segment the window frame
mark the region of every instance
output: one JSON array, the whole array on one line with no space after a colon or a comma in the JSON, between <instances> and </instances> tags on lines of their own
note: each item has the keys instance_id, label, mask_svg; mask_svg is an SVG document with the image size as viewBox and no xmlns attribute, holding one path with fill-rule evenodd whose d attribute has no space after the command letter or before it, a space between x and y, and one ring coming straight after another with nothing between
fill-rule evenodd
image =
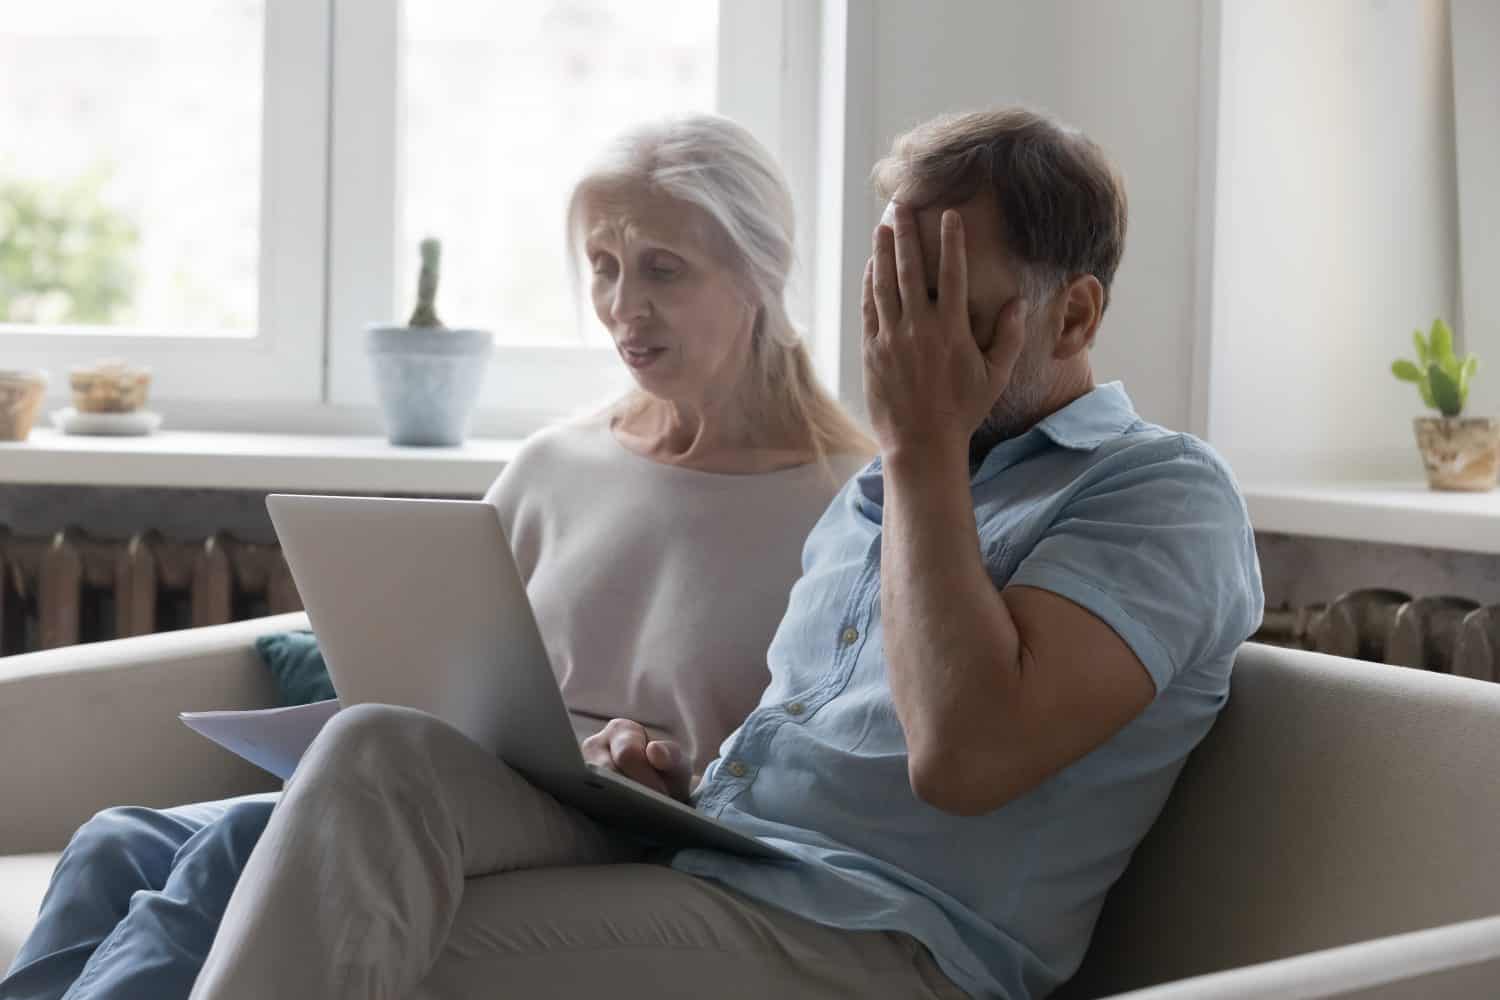
<instances>
[{"instance_id":1,"label":"window frame","mask_svg":"<svg viewBox=\"0 0 1500 1000\"><path fill-rule=\"evenodd\" d=\"M152 369L152 408L178 399L282 404L316 402L322 395L322 338L325 289L325 218L328 111L329 0L266 0L263 55L258 300L256 329L245 335L192 334L181 331L93 326L43 326L0 323L0 356L10 368L41 368L50 372L49 401L68 398L67 370L107 357L122 357Z\"/></svg>"}]
</instances>

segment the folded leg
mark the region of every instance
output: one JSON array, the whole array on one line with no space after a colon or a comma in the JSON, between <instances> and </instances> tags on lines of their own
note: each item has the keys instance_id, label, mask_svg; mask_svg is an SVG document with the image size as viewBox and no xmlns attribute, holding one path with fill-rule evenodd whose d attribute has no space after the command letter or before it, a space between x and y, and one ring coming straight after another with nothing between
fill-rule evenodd
<instances>
[{"instance_id":1,"label":"folded leg","mask_svg":"<svg viewBox=\"0 0 1500 1000\"><path fill-rule=\"evenodd\" d=\"M469 1000L473 998L608 997L621 999L686 1000L710 996L718 1000L858 997L870 1000L963 997L963 993L944 977L923 945L905 934L841 930L819 925L700 878L658 865L619 864L602 866L538 869L470 879L456 920L439 959L414 994L415 1000Z\"/></svg>"},{"instance_id":2,"label":"folded leg","mask_svg":"<svg viewBox=\"0 0 1500 1000\"><path fill-rule=\"evenodd\" d=\"M422 712L388 706L360 704L337 714L309 747L249 861L192 995L201 998L313 997L405 1000L438 959L462 900L466 876L530 868L603 863L637 858L640 849L548 796L455 729Z\"/></svg>"},{"instance_id":3,"label":"folded leg","mask_svg":"<svg viewBox=\"0 0 1500 1000\"><path fill-rule=\"evenodd\" d=\"M56 867L33 929L0 984L0 995L9 1000L58 1000L82 974L89 960L125 918L136 894L163 889L184 847L236 803L271 796L252 796L241 799L192 804L161 810L138 807L117 807L102 811L83 824L71 839Z\"/></svg>"},{"instance_id":4,"label":"folded leg","mask_svg":"<svg viewBox=\"0 0 1500 1000\"><path fill-rule=\"evenodd\" d=\"M135 892L126 915L89 959L78 978L65 995L65 1000L185 1000L207 955L233 889L273 811L277 793L230 802L221 816L197 832L179 851L163 888Z\"/></svg>"}]
</instances>

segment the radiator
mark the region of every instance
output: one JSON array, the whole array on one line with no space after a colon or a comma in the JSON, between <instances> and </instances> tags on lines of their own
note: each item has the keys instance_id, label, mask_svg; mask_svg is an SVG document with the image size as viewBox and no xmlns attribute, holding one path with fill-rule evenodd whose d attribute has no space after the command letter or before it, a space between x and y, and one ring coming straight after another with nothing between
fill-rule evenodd
<instances>
[{"instance_id":1,"label":"radiator","mask_svg":"<svg viewBox=\"0 0 1500 1000\"><path fill-rule=\"evenodd\" d=\"M1481 606L1478 601L1458 595L1413 596L1402 591L1385 588L1364 588L1343 593L1327 604L1268 609L1254 641L1317 651L1351 658L1453 674L1489 681L1500 681L1500 605Z\"/></svg>"},{"instance_id":2,"label":"radiator","mask_svg":"<svg viewBox=\"0 0 1500 1000\"><path fill-rule=\"evenodd\" d=\"M302 604L278 545L246 543L222 532L194 542L165 539L151 530L124 540L95 539L73 528L44 539L16 536L0 525L0 655L302 610ZM1416 598L1397 590L1370 588L1346 592L1327 604L1269 609L1253 640L1500 682L1500 604L1483 607L1468 598L1443 595Z\"/></svg>"},{"instance_id":3,"label":"radiator","mask_svg":"<svg viewBox=\"0 0 1500 1000\"><path fill-rule=\"evenodd\" d=\"M124 540L97 539L72 528L42 539L19 536L0 526L0 655L225 622L301 609L301 602L278 546L242 542L223 532L194 542L166 539L151 530Z\"/></svg>"}]
</instances>

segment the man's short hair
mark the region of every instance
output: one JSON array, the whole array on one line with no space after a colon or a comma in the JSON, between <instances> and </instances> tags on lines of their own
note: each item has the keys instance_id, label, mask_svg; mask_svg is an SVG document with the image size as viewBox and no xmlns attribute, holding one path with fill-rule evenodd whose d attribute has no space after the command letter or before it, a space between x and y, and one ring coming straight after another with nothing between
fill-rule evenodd
<instances>
[{"instance_id":1,"label":"man's short hair","mask_svg":"<svg viewBox=\"0 0 1500 1000\"><path fill-rule=\"evenodd\" d=\"M1128 209L1123 182L1101 149L1081 132L1032 110L1014 106L937 117L897 137L889 154L876 164L871 175L877 192L886 199L900 191L903 201L915 208L965 202L990 184L997 200L1001 241L1022 267L1024 293L1034 298L1052 293L1066 281L1090 273L1103 285L1107 305L1111 283L1123 251Z\"/></svg>"}]
</instances>

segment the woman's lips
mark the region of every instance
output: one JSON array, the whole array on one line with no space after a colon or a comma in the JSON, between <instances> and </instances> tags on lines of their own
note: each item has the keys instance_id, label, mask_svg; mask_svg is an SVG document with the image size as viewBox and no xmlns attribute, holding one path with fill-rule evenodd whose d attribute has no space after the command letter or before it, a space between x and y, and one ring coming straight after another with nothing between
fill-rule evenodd
<instances>
[{"instance_id":1,"label":"woman's lips","mask_svg":"<svg viewBox=\"0 0 1500 1000\"><path fill-rule=\"evenodd\" d=\"M622 357L628 366L636 370L642 370L654 364L665 351L665 347L629 347L621 345L619 349Z\"/></svg>"}]
</instances>

